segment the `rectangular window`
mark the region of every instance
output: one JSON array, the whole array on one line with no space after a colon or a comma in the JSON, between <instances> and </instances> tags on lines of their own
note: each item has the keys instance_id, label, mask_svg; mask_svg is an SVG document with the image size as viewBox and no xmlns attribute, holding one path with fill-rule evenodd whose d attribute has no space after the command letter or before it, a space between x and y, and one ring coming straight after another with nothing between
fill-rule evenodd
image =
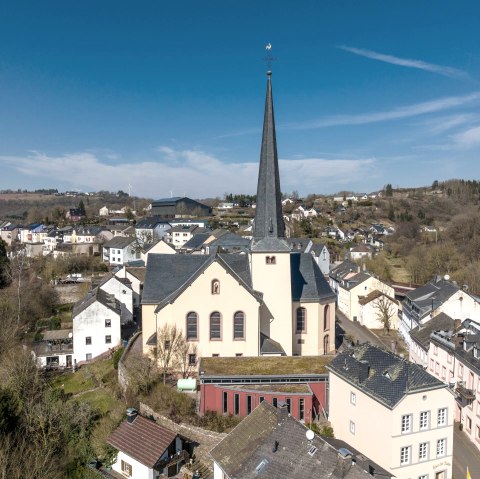
<instances>
[{"instance_id":1,"label":"rectangular window","mask_svg":"<svg viewBox=\"0 0 480 479\"><path fill-rule=\"evenodd\" d=\"M421 430L425 430L429 428L429 413L428 411L424 411L420 413L420 417L419 428Z\"/></svg>"},{"instance_id":2,"label":"rectangular window","mask_svg":"<svg viewBox=\"0 0 480 479\"><path fill-rule=\"evenodd\" d=\"M466 419L466 428L468 432L471 432L472 426L472 420L471 418L467 416Z\"/></svg>"},{"instance_id":3,"label":"rectangular window","mask_svg":"<svg viewBox=\"0 0 480 479\"><path fill-rule=\"evenodd\" d=\"M300 398L299 401L299 415L298 417L300 421L303 421L305 418L305 400L302 398Z\"/></svg>"},{"instance_id":4,"label":"rectangular window","mask_svg":"<svg viewBox=\"0 0 480 479\"><path fill-rule=\"evenodd\" d=\"M193 340L197 340L198 338L198 318L197 313L193 312L191 312L187 314L187 331L186 338L188 341Z\"/></svg>"},{"instance_id":5,"label":"rectangular window","mask_svg":"<svg viewBox=\"0 0 480 479\"><path fill-rule=\"evenodd\" d=\"M434 360L432 359L430 359L430 371L433 371L434 369Z\"/></svg>"},{"instance_id":6,"label":"rectangular window","mask_svg":"<svg viewBox=\"0 0 480 479\"><path fill-rule=\"evenodd\" d=\"M442 438L442 439L437 440L437 448L436 453L437 457L441 457L446 455L446 438Z\"/></svg>"},{"instance_id":7,"label":"rectangular window","mask_svg":"<svg viewBox=\"0 0 480 479\"><path fill-rule=\"evenodd\" d=\"M277 407L278 401L276 397L275 396L272 400L272 405L275 407Z\"/></svg>"},{"instance_id":8,"label":"rectangular window","mask_svg":"<svg viewBox=\"0 0 480 479\"><path fill-rule=\"evenodd\" d=\"M428 475L426 474L424 475L422 475L418 476L418 479L428 479Z\"/></svg>"},{"instance_id":9,"label":"rectangular window","mask_svg":"<svg viewBox=\"0 0 480 479\"><path fill-rule=\"evenodd\" d=\"M434 345L434 355L438 355L438 346L436 345Z\"/></svg>"},{"instance_id":10,"label":"rectangular window","mask_svg":"<svg viewBox=\"0 0 480 479\"><path fill-rule=\"evenodd\" d=\"M352 421L350 421L350 430L351 434L355 434L355 423Z\"/></svg>"},{"instance_id":11,"label":"rectangular window","mask_svg":"<svg viewBox=\"0 0 480 479\"><path fill-rule=\"evenodd\" d=\"M111 327L111 319L105 319L105 327Z\"/></svg>"},{"instance_id":12,"label":"rectangular window","mask_svg":"<svg viewBox=\"0 0 480 479\"><path fill-rule=\"evenodd\" d=\"M243 353L236 353L235 356L238 357L242 357L243 355Z\"/></svg>"},{"instance_id":13,"label":"rectangular window","mask_svg":"<svg viewBox=\"0 0 480 479\"><path fill-rule=\"evenodd\" d=\"M247 415L249 415L252 411L252 396L248 395L247 396Z\"/></svg>"},{"instance_id":14,"label":"rectangular window","mask_svg":"<svg viewBox=\"0 0 480 479\"><path fill-rule=\"evenodd\" d=\"M462 364L459 364L458 369L458 375L461 380L463 379L463 371L464 369Z\"/></svg>"},{"instance_id":15,"label":"rectangular window","mask_svg":"<svg viewBox=\"0 0 480 479\"><path fill-rule=\"evenodd\" d=\"M122 474L126 475L127 477L131 477L132 475L132 466L123 460L121 460L121 468Z\"/></svg>"},{"instance_id":16,"label":"rectangular window","mask_svg":"<svg viewBox=\"0 0 480 479\"><path fill-rule=\"evenodd\" d=\"M91 345L92 343L92 338L90 337L86 337L85 340L85 344L87 345Z\"/></svg>"},{"instance_id":17,"label":"rectangular window","mask_svg":"<svg viewBox=\"0 0 480 479\"><path fill-rule=\"evenodd\" d=\"M439 372L439 364L437 361L435 364L435 372L438 376Z\"/></svg>"},{"instance_id":18,"label":"rectangular window","mask_svg":"<svg viewBox=\"0 0 480 479\"><path fill-rule=\"evenodd\" d=\"M442 366L442 379L444 379L445 381L446 377L446 367L444 366Z\"/></svg>"},{"instance_id":19,"label":"rectangular window","mask_svg":"<svg viewBox=\"0 0 480 479\"><path fill-rule=\"evenodd\" d=\"M189 354L188 356L188 360L189 366L194 366L196 363L197 357L196 359L196 354Z\"/></svg>"},{"instance_id":20,"label":"rectangular window","mask_svg":"<svg viewBox=\"0 0 480 479\"><path fill-rule=\"evenodd\" d=\"M447 356L447 361L448 363L452 363L452 359L453 355L450 353L448 353Z\"/></svg>"},{"instance_id":21,"label":"rectangular window","mask_svg":"<svg viewBox=\"0 0 480 479\"><path fill-rule=\"evenodd\" d=\"M223 392L223 408L222 410L223 414L227 414L228 412L228 394L227 392Z\"/></svg>"},{"instance_id":22,"label":"rectangular window","mask_svg":"<svg viewBox=\"0 0 480 479\"><path fill-rule=\"evenodd\" d=\"M400 456L400 465L406 465L410 464L411 457L411 447L409 446L405 446L407 447L401 447Z\"/></svg>"},{"instance_id":23,"label":"rectangular window","mask_svg":"<svg viewBox=\"0 0 480 479\"><path fill-rule=\"evenodd\" d=\"M86 356L86 360L88 361L92 359L92 353L87 353Z\"/></svg>"},{"instance_id":24,"label":"rectangular window","mask_svg":"<svg viewBox=\"0 0 480 479\"><path fill-rule=\"evenodd\" d=\"M437 426L443 426L447 425L447 408L440 408L439 410L438 408L437 421Z\"/></svg>"},{"instance_id":25,"label":"rectangular window","mask_svg":"<svg viewBox=\"0 0 480 479\"><path fill-rule=\"evenodd\" d=\"M221 339L221 316L219 312L215 312L210 315L210 340L214 340Z\"/></svg>"},{"instance_id":26,"label":"rectangular window","mask_svg":"<svg viewBox=\"0 0 480 479\"><path fill-rule=\"evenodd\" d=\"M260 404L266 399L264 397L259 397L259 404Z\"/></svg>"},{"instance_id":27,"label":"rectangular window","mask_svg":"<svg viewBox=\"0 0 480 479\"><path fill-rule=\"evenodd\" d=\"M350 403L354 405L356 405L356 393L352 392L350 394Z\"/></svg>"},{"instance_id":28,"label":"rectangular window","mask_svg":"<svg viewBox=\"0 0 480 479\"><path fill-rule=\"evenodd\" d=\"M234 413L235 415L239 415L240 411L240 399L239 394L234 394Z\"/></svg>"},{"instance_id":29,"label":"rectangular window","mask_svg":"<svg viewBox=\"0 0 480 479\"><path fill-rule=\"evenodd\" d=\"M401 425L401 430L402 434L408 433L411 432L411 420L412 416L410 415L404 415L402 416Z\"/></svg>"},{"instance_id":30,"label":"rectangular window","mask_svg":"<svg viewBox=\"0 0 480 479\"><path fill-rule=\"evenodd\" d=\"M428 460L428 443L426 442L419 444L419 461L421 461Z\"/></svg>"},{"instance_id":31,"label":"rectangular window","mask_svg":"<svg viewBox=\"0 0 480 479\"><path fill-rule=\"evenodd\" d=\"M111 335L106 335L105 338L105 343L107 344L111 344L112 340L111 339Z\"/></svg>"},{"instance_id":32,"label":"rectangular window","mask_svg":"<svg viewBox=\"0 0 480 479\"><path fill-rule=\"evenodd\" d=\"M302 307L296 309L296 333L301 333L306 331L306 309Z\"/></svg>"},{"instance_id":33,"label":"rectangular window","mask_svg":"<svg viewBox=\"0 0 480 479\"><path fill-rule=\"evenodd\" d=\"M286 398L287 411L289 415L291 412L291 398Z\"/></svg>"}]
</instances>

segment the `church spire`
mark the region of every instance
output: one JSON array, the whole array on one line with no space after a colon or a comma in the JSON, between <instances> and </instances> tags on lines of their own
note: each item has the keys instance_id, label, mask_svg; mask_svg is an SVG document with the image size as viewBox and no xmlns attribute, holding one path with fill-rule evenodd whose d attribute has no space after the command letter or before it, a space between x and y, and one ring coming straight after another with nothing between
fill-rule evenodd
<instances>
[{"instance_id":1,"label":"church spire","mask_svg":"<svg viewBox=\"0 0 480 479\"><path fill-rule=\"evenodd\" d=\"M281 196L275 127L271 78L271 71L267 71L267 87L264 118L261 152L257 191L256 208L252 247L252 251L286 251L290 249L283 239L285 235L285 228L282 211Z\"/></svg>"}]
</instances>

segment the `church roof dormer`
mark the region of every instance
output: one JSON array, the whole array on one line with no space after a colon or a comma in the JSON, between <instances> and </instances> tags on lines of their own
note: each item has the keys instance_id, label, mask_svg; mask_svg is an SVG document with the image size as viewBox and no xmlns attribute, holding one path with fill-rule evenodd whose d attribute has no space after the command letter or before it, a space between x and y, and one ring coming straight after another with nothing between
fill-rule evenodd
<instances>
[{"instance_id":1,"label":"church roof dormer","mask_svg":"<svg viewBox=\"0 0 480 479\"><path fill-rule=\"evenodd\" d=\"M280 183L273 103L271 79L271 71L267 71L267 87L261 151L257 191L256 212L255 217L253 237L251 248L253 252L290 251L289 247L285 240L285 228L282 211Z\"/></svg>"}]
</instances>

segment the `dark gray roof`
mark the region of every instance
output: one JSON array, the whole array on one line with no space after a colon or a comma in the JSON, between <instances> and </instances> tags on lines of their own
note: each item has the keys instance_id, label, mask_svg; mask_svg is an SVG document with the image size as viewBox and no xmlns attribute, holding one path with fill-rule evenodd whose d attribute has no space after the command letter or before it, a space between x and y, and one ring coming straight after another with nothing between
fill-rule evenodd
<instances>
[{"instance_id":1,"label":"dark gray roof","mask_svg":"<svg viewBox=\"0 0 480 479\"><path fill-rule=\"evenodd\" d=\"M108 248L114 248L123 249L127 247L136 241L136 239L132 237L117 236L103 244L103 247Z\"/></svg>"},{"instance_id":2,"label":"dark gray roof","mask_svg":"<svg viewBox=\"0 0 480 479\"><path fill-rule=\"evenodd\" d=\"M357 466L353 466L351 459L343 459L335 449L316 434L310 442L306 436L307 428L284 411L264 401L209 453L229 479L251 479L255 478L272 479L286 478L293 479L366 479L370 477L367 472Z\"/></svg>"},{"instance_id":3,"label":"dark gray roof","mask_svg":"<svg viewBox=\"0 0 480 479\"><path fill-rule=\"evenodd\" d=\"M247 255L223 255L219 254L205 255L179 255L151 254L147 265L142 302L144 304L158 304L158 310L177 297L211 264L216 261L236 277L239 282L260 302L262 295L252 289Z\"/></svg>"},{"instance_id":4,"label":"dark gray roof","mask_svg":"<svg viewBox=\"0 0 480 479\"><path fill-rule=\"evenodd\" d=\"M312 256L308 253L303 253L299 254L290 254L292 299L293 301L312 302L320 302L335 301L336 295L331 289L319 267Z\"/></svg>"},{"instance_id":5,"label":"dark gray roof","mask_svg":"<svg viewBox=\"0 0 480 479\"><path fill-rule=\"evenodd\" d=\"M244 249L248 248L251 242L250 240L234 233L229 232L210 242L208 246L215 247L220 247L223 249L231 250L236 249Z\"/></svg>"},{"instance_id":6,"label":"dark gray roof","mask_svg":"<svg viewBox=\"0 0 480 479\"><path fill-rule=\"evenodd\" d=\"M101 289L97 287L91 291L89 291L85 297L79 301L74 305L73 310L72 317L75 318L79 314L88 308L92 304L97 301L119 315L121 315L121 305L119 301L112 295L107 293Z\"/></svg>"},{"instance_id":7,"label":"dark gray roof","mask_svg":"<svg viewBox=\"0 0 480 479\"><path fill-rule=\"evenodd\" d=\"M289 245L291 248L292 252L296 252L303 253L308 252L306 248L310 249L312 245L312 243L311 239L307 238L287 238L286 241Z\"/></svg>"},{"instance_id":8,"label":"dark gray roof","mask_svg":"<svg viewBox=\"0 0 480 479\"><path fill-rule=\"evenodd\" d=\"M454 319L442 312L424 324L413 328L410 332L411 339L417 343L426 351L428 351L430 342L430 336L432 332L437 331L448 331L454 329L455 323Z\"/></svg>"},{"instance_id":9,"label":"dark gray roof","mask_svg":"<svg viewBox=\"0 0 480 479\"><path fill-rule=\"evenodd\" d=\"M260 350L261 354L277 354L286 355L284 350L280 343L270 338L264 334L260 332Z\"/></svg>"},{"instance_id":10,"label":"dark gray roof","mask_svg":"<svg viewBox=\"0 0 480 479\"><path fill-rule=\"evenodd\" d=\"M326 246L325 244L321 243L313 243L312 248L311 246L311 251L314 251L317 258ZM328 251L328 248L327 249Z\"/></svg>"},{"instance_id":11,"label":"dark gray roof","mask_svg":"<svg viewBox=\"0 0 480 479\"><path fill-rule=\"evenodd\" d=\"M203 244L211 235L210 233L199 233L197 234L196 234L188 241L182 246L182 249L191 250L195 250L200 248Z\"/></svg>"},{"instance_id":12,"label":"dark gray roof","mask_svg":"<svg viewBox=\"0 0 480 479\"><path fill-rule=\"evenodd\" d=\"M289 246L278 238L285 238L285 228L282 211L280 183L275 127L271 79L271 72L268 72L267 88L266 97L262 140L258 181L256 207L252 247L252 251L289 251Z\"/></svg>"},{"instance_id":13,"label":"dark gray roof","mask_svg":"<svg viewBox=\"0 0 480 479\"><path fill-rule=\"evenodd\" d=\"M350 260L346 260L339 265L335 267L330 271L329 276L337 281L342 281L343 277L352 272L357 272L361 269L358 264Z\"/></svg>"},{"instance_id":14,"label":"dark gray roof","mask_svg":"<svg viewBox=\"0 0 480 479\"><path fill-rule=\"evenodd\" d=\"M155 228L158 224L168 223L170 222L166 219L162 218L158 216L152 216L143 219L137 222L135 226L136 229L151 229Z\"/></svg>"},{"instance_id":15,"label":"dark gray roof","mask_svg":"<svg viewBox=\"0 0 480 479\"><path fill-rule=\"evenodd\" d=\"M392 410L407 394L447 387L444 383L432 376L419 365L410 362L390 352L366 343L341 353L327 366L328 370Z\"/></svg>"},{"instance_id":16,"label":"dark gray roof","mask_svg":"<svg viewBox=\"0 0 480 479\"><path fill-rule=\"evenodd\" d=\"M370 273L362 271L347 279L346 278L342 284L342 287L349 290L356 287L365 281L372 277Z\"/></svg>"},{"instance_id":17,"label":"dark gray roof","mask_svg":"<svg viewBox=\"0 0 480 479\"><path fill-rule=\"evenodd\" d=\"M152 202L152 206L153 204L172 205L176 205L176 203L185 198L183 197L172 197L168 198L164 198L158 199Z\"/></svg>"}]
</instances>

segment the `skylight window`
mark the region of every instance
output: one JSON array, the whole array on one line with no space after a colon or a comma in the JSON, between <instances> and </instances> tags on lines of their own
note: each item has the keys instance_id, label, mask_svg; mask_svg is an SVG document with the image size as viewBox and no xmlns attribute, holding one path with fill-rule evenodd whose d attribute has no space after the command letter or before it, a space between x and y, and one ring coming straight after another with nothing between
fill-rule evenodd
<instances>
[{"instance_id":1,"label":"skylight window","mask_svg":"<svg viewBox=\"0 0 480 479\"><path fill-rule=\"evenodd\" d=\"M313 457L313 455L317 452L318 448L314 446L313 446L309 449L308 454Z\"/></svg>"},{"instance_id":2,"label":"skylight window","mask_svg":"<svg viewBox=\"0 0 480 479\"><path fill-rule=\"evenodd\" d=\"M263 470L268 464L268 460L264 459L257 465L257 466L255 470L257 474L260 474Z\"/></svg>"}]
</instances>

